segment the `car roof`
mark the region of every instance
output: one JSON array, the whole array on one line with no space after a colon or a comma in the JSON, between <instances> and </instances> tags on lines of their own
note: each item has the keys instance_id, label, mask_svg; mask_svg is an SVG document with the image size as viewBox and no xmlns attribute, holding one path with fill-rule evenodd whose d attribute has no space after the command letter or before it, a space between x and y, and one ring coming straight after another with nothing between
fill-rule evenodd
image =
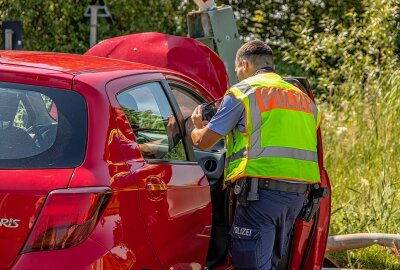
<instances>
[{"instance_id":1,"label":"car roof","mask_svg":"<svg viewBox=\"0 0 400 270\"><path fill-rule=\"evenodd\" d=\"M72 54L49 52L16 51L0 51L0 65L5 64L46 69L74 75L85 73L90 73L98 71L113 70L117 69L122 70L128 70L134 73L141 73L144 71L169 71L165 69L144 64L112 59L100 57L88 56Z\"/></svg>"},{"instance_id":2,"label":"car roof","mask_svg":"<svg viewBox=\"0 0 400 270\"><path fill-rule=\"evenodd\" d=\"M103 85L109 81L116 78L133 75L147 73L162 73L165 75L176 76L183 79L191 85L195 85L198 89L203 89L201 94L209 98L213 97L206 88L193 79L177 71L162 67L156 67L151 65L123 60L94 56L71 54L52 52L26 51L10 51L0 50L0 69L13 73L16 70L29 74L30 84L37 84L42 85L47 79L32 78L31 74L42 76L52 80L51 86L66 90L71 89L71 83L74 77L79 78L80 81L93 83L94 81L98 85Z\"/></svg>"}]
</instances>

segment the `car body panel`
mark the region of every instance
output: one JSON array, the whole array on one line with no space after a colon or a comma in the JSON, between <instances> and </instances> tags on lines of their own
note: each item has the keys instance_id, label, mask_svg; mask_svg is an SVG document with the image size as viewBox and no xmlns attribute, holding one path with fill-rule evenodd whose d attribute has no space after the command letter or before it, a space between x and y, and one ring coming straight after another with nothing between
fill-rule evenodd
<instances>
[{"instance_id":1,"label":"car body panel","mask_svg":"<svg viewBox=\"0 0 400 270\"><path fill-rule=\"evenodd\" d=\"M52 71L49 75L49 70L46 70L38 68L30 67L8 64L0 64L0 81L3 82L15 83L32 85L39 86L52 87L60 89L70 89L72 82L72 75L56 71Z\"/></svg>"},{"instance_id":2,"label":"car body panel","mask_svg":"<svg viewBox=\"0 0 400 270\"><path fill-rule=\"evenodd\" d=\"M9 269L14 260L20 252L33 225L37 218L48 193L52 190L60 188L66 188L73 173L73 169L36 169L32 170L0 170L0 219L15 219L20 220L18 228L8 228L5 226L0 226L0 234L3 240L0 243L0 253L2 254L0 262L0 269ZM17 83L59 88L70 89L72 76L58 71L50 72L41 68L22 66L13 62L11 58L12 53L6 53L11 56L5 60L3 51L0 54L0 82Z\"/></svg>"},{"instance_id":3,"label":"car body panel","mask_svg":"<svg viewBox=\"0 0 400 270\"><path fill-rule=\"evenodd\" d=\"M147 227L141 213L139 197L139 191L136 185L136 179L130 172L119 174L114 180L112 187L113 191L113 196L108 206L105 210L99 223L91 234L89 238L100 244L113 254L113 257L118 261L121 267L117 269L161 269L161 265L155 252L147 232Z\"/></svg>"},{"instance_id":4,"label":"car body panel","mask_svg":"<svg viewBox=\"0 0 400 270\"><path fill-rule=\"evenodd\" d=\"M1 237L0 246L0 252L1 256L0 263L0 269L9 269L13 262L20 252L39 214L48 193L52 190L60 188L66 188L74 169L48 169L46 170L0 170L0 223L1 221L0 232ZM10 222L14 220L17 222Z\"/></svg>"},{"instance_id":5,"label":"car body panel","mask_svg":"<svg viewBox=\"0 0 400 270\"><path fill-rule=\"evenodd\" d=\"M140 210L137 180L132 173L137 167L141 167L144 161L142 157L132 134L126 136L118 127L117 123L122 119L127 121L121 110L118 114L110 103L105 90L107 81L117 78L115 76L126 76L130 72L102 76L104 71L98 71L94 73L86 73L78 74L74 80L73 89L82 93L88 104L88 114L89 128L86 158L80 167L78 167L70 183L70 187L77 187L99 185L111 186L113 193L113 197L101 220L94 230L90 237L111 251L116 259L123 265L120 269L129 269L133 267L140 269L160 269L160 263L146 232L146 227ZM131 155L136 156L131 168L126 158ZM125 122L125 134L131 130L128 122ZM137 73L133 70L130 74ZM98 80L95 78L103 78Z\"/></svg>"},{"instance_id":6,"label":"car body panel","mask_svg":"<svg viewBox=\"0 0 400 270\"><path fill-rule=\"evenodd\" d=\"M0 64L16 65L18 66L30 68L40 69L47 74L51 76L52 71L57 73L74 74L94 72L98 71L113 70L117 69L122 70L127 69L135 72L137 70L150 70L155 68L143 64L127 63L110 59L95 57L83 57L79 55L59 53L43 52L17 51L0 51Z\"/></svg>"},{"instance_id":7,"label":"car body panel","mask_svg":"<svg viewBox=\"0 0 400 270\"><path fill-rule=\"evenodd\" d=\"M123 262L119 262L112 252L107 250L95 241L89 238L80 245L68 249L40 252L27 253L19 256L12 269L18 270L44 269L49 270L82 270L105 269L110 270L129 269Z\"/></svg>"},{"instance_id":8,"label":"car body panel","mask_svg":"<svg viewBox=\"0 0 400 270\"><path fill-rule=\"evenodd\" d=\"M141 179L139 189L139 199L145 222L153 245L160 259L163 269L169 269L177 267L182 263L196 264L200 266L205 265L211 230L211 209L210 192L208 182L201 168L197 165L192 165L150 164L136 171L135 176L137 179ZM151 185L156 185L159 184L166 185L166 189L155 190L151 189Z\"/></svg>"}]
</instances>

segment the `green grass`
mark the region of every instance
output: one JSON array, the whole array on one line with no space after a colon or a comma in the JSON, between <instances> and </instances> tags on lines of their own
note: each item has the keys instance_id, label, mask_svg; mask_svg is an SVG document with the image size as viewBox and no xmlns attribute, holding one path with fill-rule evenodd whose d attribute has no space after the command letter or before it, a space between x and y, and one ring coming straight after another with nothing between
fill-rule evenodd
<instances>
[{"instance_id":1,"label":"green grass","mask_svg":"<svg viewBox=\"0 0 400 270\"><path fill-rule=\"evenodd\" d=\"M322 129L323 133L325 165L330 176L332 187L332 216L330 230L331 235L363 232L400 233L400 73L399 68L400 62L397 38L400 34L398 19L400 15L400 7L398 0L364 0L359 2L361 10L348 10L344 15L348 24L326 13L319 21L319 31L313 26L312 13L306 6L292 28L296 36L296 41L287 45L282 52L283 59L291 65L277 61L278 72L293 74L306 73L311 74L313 88L318 97L318 103L324 117ZM333 254L342 267L370 269L400 269L399 260L387 249L375 246L370 248L344 252Z\"/></svg>"},{"instance_id":2,"label":"green grass","mask_svg":"<svg viewBox=\"0 0 400 270\"><path fill-rule=\"evenodd\" d=\"M397 78L393 77L376 83L382 88L375 87L373 94L356 95L352 97L344 97L336 96L331 106L325 101L320 101L320 107L324 114L323 134L325 166L329 174L332 186L332 216L330 230L330 235L365 232L400 233L400 90L400 84ZM400 260L395 257L392 252L385 248L375 246L370 248L337 253L333 255L342 267L370 269L400 269ZM389 79L390 88L384 85Z\"/></svg>"},{"instance_id":3,"label":"green grass","mask_svg":"<svg viewBox=\"0 0 400 270\"><path fill-rule=\"evenodd\" d=\"M399 260L394 256L392 252L385 248L378 246L372 246L364 249L354 250L343 252L338 252L330 254L330 258L338 262L342 262L341 266L344 265L343 262L346 262L346 267L354 269L385 269L396 270L400 269Z\"/></svg>"}]
</instances>

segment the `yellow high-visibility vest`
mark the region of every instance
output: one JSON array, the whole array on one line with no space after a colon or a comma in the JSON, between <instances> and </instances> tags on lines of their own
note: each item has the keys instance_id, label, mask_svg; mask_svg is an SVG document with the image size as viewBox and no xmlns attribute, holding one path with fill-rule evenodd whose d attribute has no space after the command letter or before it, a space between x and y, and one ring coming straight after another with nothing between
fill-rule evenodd
<instances>
[{"instance_id":1,"label":"yellow high-visibility vest","mask_svg":"<svg viewBox=\"0 0 400 270\"><path fill-rule=\"evenodd\" d=\"M272 178L271 179L297 181L311 183L320 183L320 175L318 163L317 144L317 130L321 121L321 114L312 100L298 88L286 82L278 75L274 73L261 73L246 79L227 90L226 94L231 94L242 103L245 109L245 129L243 133L236 127L226 136L227 154L225 173L225 181L233 182L240 178L247 177Z\"/></svg>"}]
</instances>

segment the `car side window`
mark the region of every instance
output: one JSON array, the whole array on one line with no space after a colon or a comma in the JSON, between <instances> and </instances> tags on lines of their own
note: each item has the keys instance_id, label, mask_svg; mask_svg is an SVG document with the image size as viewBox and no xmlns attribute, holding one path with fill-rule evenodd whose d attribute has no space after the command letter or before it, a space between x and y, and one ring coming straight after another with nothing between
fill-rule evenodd
<instances>
[{"instance_id":1,"label":"car side window","mask_svg":"<svg viewBox=\"0 0 400 270\"><path fill-rule=\"evenodd\" d=\"M170 87L176 99L183 116L185 120L185 127L187 131L191 131L194 127L191 118L191 116L195 108L203 103L207 102L206 100L202 100L202 98L195 93L191 88L175 84L170 82ZM224 143L225 143L223 137L218 143L213 146L211 151L214 151L216 149L221 149L225 148ZM204 152L210 151L209 149ZM195 150L198 149L194 147Z\"/></svg>"},{"instance_id":2,"label":"car side window","mask_svg":"<svg viewBox=\"0 0 400 270\"><path fill-rule=\"evenodd\" d=\"M173 85L170 85L172 91L176 99L181 111L184 118L185 119L189 118L192 114L195 108L203 102L199 100L199 99L192 94L186 90L186 91L181 87Z\"/></svg>"},{"instance_id":3,"label":"car side window","mask_svg":"<svg viewBox=\"0 0 400 270\"><path fill-rule=\"evenodd\" d=\"M145 159L176 160L180 160L187 161L187 156L184 147L181 134L174 114L170 104L162 87L159 82L153 82L131 88L120 93L116 97L130 124L140 148L142 154Z\"/></svg>"}]
</instances>

